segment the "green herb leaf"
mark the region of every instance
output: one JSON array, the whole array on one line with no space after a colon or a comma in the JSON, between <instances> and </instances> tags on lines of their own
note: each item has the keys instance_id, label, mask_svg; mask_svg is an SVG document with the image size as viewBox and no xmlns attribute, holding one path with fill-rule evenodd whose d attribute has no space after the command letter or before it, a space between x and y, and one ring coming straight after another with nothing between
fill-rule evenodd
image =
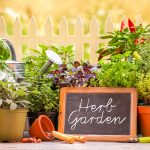
<instances>
[{"instance_id":1,"label":"green herb leaf","mask_svg":"<svg viewBox=\"0 0 150 150\"><path fill-rule=\"evenodd\" d=\"M9 99L6 99L6 103L9 104L11 104L13 101Z\"/></svg>"},{"instance_id":2,"label":"green herb leaf","mask_svg":"<svg viewBox=\"0 0 150 150\"><path fill-rule=\"evenodd\" d=\"M17 104L13 103L11 103L10 106L10 110L15 110L17 108Z\"/></svg>"},{"instance_id":3,"label":"green herb leaf","mask_svg":"<svg viewBox=\"0 0 150 150\"><path fill-rule=\"evenodd\" d=\"M3 101L4 100L0 99L0 107L2 105Z\"/></svg>"}]
</instances>

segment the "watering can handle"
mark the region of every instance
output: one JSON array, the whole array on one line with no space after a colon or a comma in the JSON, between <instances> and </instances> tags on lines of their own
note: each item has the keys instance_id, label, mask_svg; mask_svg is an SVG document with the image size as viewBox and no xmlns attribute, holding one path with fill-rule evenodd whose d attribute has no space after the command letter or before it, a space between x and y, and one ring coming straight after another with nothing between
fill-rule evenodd
<instances>
[{"instance_id":1,"label":"watering can handle","mask_svg":"<svg viewBox=\"0 0 150 150\"><path fill-rule=\"evenodd\" d=\"M7 44L9 46L12 58L12 60L16 61L16 56L14 48L12 44L9 40L5 39L3 39Z\"/></svg>"}]
</instances>

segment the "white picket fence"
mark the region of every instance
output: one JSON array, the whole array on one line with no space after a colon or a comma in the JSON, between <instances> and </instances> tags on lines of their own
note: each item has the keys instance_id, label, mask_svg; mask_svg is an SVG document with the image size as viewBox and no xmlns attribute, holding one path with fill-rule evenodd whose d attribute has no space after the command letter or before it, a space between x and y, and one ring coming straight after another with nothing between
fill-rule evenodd
<instances>
[{"instance_id":1,"label":"white picket fence","mask_svg":"<svg viewBox=\"0 0 150 150\"><path fill-rule=\"evenodd\" d=\"M38 44L55 45L63 45L65 46L69 44L73 44L75 47L75 54L76 60L80 60L84 58L84 44L88 42L90 49L89 56L90 54L90 60L89 60L91 64L96 64L97 62L98 54L95 52L98 50L100 42L101 43L106 43L106 40L103 40L98 37L100 36L99 29L100 29L98 21L96 17L97 16L93 16L91 20L90 27L90 31L87 35L82 32L84 31L82 19L78 16L75 24L74 25L74 31L75 31L73 35L68 34L68 24L64 15L62 18L60 22L59 33L58 35L54 34L53 29L53 25L51 21L50 17L48 17L45 23L44 30L44 34L38 34L37 23L34 17L31 18L29 26L28 35L22 35L22 25L19 19L20 18L16 18L14 25L13 31L13 35L8 35L6 32L6 24L5 20L1 15L0 20L0 38L6 38L12 42L14 46L16 52L17 60L21 62L22 56L22 45L25 44L30 48L37 48ZM110 32L114 30L114 25L112 22L111 16L108 16L106 23L104 28L105 32ZM136 21L137 25L141 23L142 23L142 19L139 15ZM127 20L126 16L122 17L127 21Z\"/></svg>"}]
</instances>

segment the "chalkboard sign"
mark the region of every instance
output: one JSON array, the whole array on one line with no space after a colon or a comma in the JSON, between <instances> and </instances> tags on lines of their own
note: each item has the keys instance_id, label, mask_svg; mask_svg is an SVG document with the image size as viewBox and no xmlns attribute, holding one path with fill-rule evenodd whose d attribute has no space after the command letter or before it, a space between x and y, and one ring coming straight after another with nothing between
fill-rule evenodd
<instances>
[{"instance_id":1,"label":"chalkboard sign","mask_svg":"<svg viewBox=\"0 0 150 150\"><path fill-rule=\"evenodd\" d=\"M82 135L86 136L87 140L108 141L127 141L131 138L136 138L136 129L137 107L137 91L133 88L97 88L91 87L79 88L67 87L67 88L61 88L60 99L59 124L58 127L59 132L72 135L73 134L78 135Z\"/></svg>"}]
</instances>

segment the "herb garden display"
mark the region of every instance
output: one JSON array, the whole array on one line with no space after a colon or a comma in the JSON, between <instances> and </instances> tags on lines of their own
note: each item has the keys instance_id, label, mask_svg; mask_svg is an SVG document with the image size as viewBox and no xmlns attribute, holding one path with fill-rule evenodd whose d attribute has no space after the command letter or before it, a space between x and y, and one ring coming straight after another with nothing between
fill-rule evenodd
<instances>
[{"instance_id":1,"label":"herb garden display","mask_svg":"<svg viewBox=\"0 0 150 150\"><path fill-rule=\"evenodd\" d=\"M29 121L31 120L30 126L38 116L42 114L46 115L54 122L56 130L61 121L57 122L57 119L59 110L62 106L59 102L60 92L65 87L70 88L104 88L102 87L115 89L120 88L135 88L138 93L138 101L140 106L138 106L139 117L142 122L142 117L141 113L144 106L150 103L150 26L143 27L143 25L135 26L129 18L128 21L128 27L124 27L126 22L122 21L120 30L108 33L108 35L102 36L99 38L105 39L109 39L108 45L99 49L97 52L99 55L97 64L92 65L87 61L83 60L79 62L74 59L74 48L72 45L56 47L57 46L47 46L41 43L38 50L32 49L32 51L37 55L28 56L23 59L25 67L25 75L19 84L15 77L15 74L7 64L6 61L10 56L10 48L7 42L1 39L0 40L0 72L4 77L1 76L0 89L0 119L1 117L1 110L8 110L15 113L14 109L19 110L27 106ZM45 74L41 75L40 70L47 61L46 50L51 49L61 57L62 61L62 65L53 64ZM141 131L144 136L150 136L150 133L147 133L142 129L148 127L150 132L149 123L145 127L143 122L141 125ZM137 118L135 108L134 117ZM106 122L102 125L109 126ZM107 61L103 60L107 55ZM4 140L12 140L9 137ZM73 102L75 108L77 103ZM88 127L91 123L87 121ZM99 102L95 102L97 107ZM123 103L125 108L127 103ZM150 117L145 119L150 121ZM81 120L80 124L85 124ZM92 126L94 124L92 120L91 122ZM6 74L9 78L5 78ZM66 98L64 94L62 98ZM146 109L150 109L147 105ZM133 103L136 107L136 102ZM132 106L130 111L133 111ZM107 141L107 138L102 140ZM15 139L18 140L20 136ZM3 137L0 140L3 141ZM71 109L66 107L63 108ZM90 131L91 135L92 131Z\"/></svg>"}]
</instances>

